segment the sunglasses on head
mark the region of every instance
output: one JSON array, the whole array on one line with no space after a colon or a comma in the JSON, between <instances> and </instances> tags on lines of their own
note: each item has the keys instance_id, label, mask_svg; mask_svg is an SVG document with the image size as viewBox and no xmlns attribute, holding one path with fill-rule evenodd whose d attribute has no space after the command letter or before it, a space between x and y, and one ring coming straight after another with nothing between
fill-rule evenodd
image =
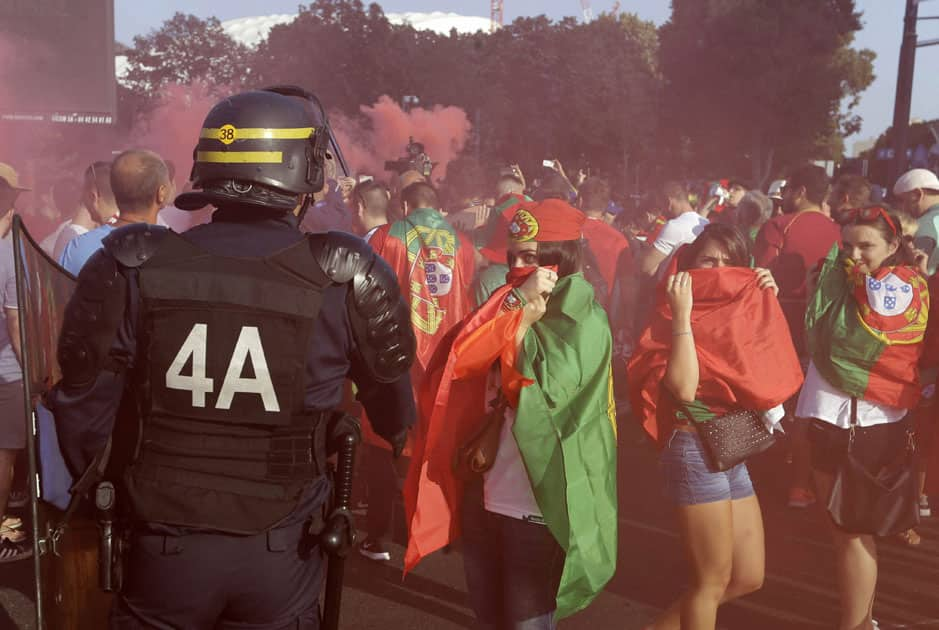
<instances>
[{"instance_id":1,"label":"sunglasses on head","mask_svg":"<svg viewBox=\"0 0 939 630\"><path fill-rule=\"evenodd\" d=\"M847 210L844 214L844 223L854 223L861 222L865 223L874 222L880 218L886 222L893 232L894 236L899 236L900 232L897 226L886 210L879 206L870 206L872 207L858 208Z\"/></svg>"}]
</instances>

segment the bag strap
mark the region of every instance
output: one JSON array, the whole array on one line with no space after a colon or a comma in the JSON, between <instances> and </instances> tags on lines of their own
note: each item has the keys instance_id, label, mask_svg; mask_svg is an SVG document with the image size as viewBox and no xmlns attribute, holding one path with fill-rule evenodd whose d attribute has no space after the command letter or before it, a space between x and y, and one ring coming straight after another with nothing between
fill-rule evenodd
<instances>
[{"instance_id":1,"label":"bag strap","mask_svg":"<svg viewBox=\"0 0 939 630\"><path fill-rule=\"evenodd\" d=\"M850 453L852 449L855 438L858 422L857 413L858 401L857 397L852 396L850 400L850 417L849 438L847 447L847 451Z\"/></svg>"}]
</instances>

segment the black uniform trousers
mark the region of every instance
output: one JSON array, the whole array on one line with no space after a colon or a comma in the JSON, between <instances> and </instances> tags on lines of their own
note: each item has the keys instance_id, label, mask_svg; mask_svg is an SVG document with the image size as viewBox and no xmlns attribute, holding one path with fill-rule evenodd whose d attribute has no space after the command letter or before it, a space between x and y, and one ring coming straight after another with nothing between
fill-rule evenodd
<instances>
[{"instance_id":1,"label":"black uniform trousers","mask_svg":"<svg viewBox=\"0 0 939 630\"><path fill-rule=\"evenodd\" d=\"M131 537L131 548L125 561L124 589L112 608L110 630L318 630L320 623L318 599L324 582L326 562L319 547L307 532L310 521L306 520L251 536L242 536L213 533L162 534L152 529L135 532ZM317 498L324 499L330 485L322 477L316 488Z\"/></svg>"}]
</instances>

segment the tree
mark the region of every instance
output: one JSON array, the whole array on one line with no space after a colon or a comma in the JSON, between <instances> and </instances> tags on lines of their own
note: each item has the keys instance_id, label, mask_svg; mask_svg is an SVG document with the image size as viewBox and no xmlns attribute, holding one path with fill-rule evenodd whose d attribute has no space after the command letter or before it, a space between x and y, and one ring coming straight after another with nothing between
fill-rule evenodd
<instances>
[{"instance_id":1,"label":"tree","mask_svg":"<svg viewBox=\"0 0 939 630\"><path fill-rule=\"evenodd\" d=\"M167 84L189 85L197 82L213 86L237 87L243 84L247 74L250 50L227 35L218 19L213 17L206 20L177 12L172 18L164 22L161 28L143 36L135 36L133 48L127 52L128 70L124 82L131 90L148 98L153 98Z\"/></svg>"},{"instance_id":2,"label":"tree","mask_svg":"<svg viewBox=\"0 0 939 630\"><path fill-rule=\"evenodd\" d=\"M861 121L853 112L861 93L873 81L873 51L850 48L855 34L862 25L853 0L673 0L672 19L661 28L662 68L666 80L663 131L678 167L710 176L749 172L754 185L763 185L779 162L788 163L814 158L831 159L842 153L842 137L858 130Z\"/></svg>"}]
</instances>

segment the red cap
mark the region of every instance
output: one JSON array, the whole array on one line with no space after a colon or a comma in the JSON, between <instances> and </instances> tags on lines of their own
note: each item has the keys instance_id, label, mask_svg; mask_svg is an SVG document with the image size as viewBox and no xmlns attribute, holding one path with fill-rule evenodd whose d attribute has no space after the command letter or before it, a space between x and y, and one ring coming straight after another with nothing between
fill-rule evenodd
<instances>
[{"instance_id":1,"label":"red cap","mask_svg":"<svg viewBox=\"0 0 939 630\"><path fill-rule=\"evenodd\" d=\"M530 202L521 205L509 224L509 238L516 242L534 241L539 242L572 241L581 239L583 226L586 220L584 213L564 201L557 199L546 199L540 202Z\"/></svg>"}]
</instances>

